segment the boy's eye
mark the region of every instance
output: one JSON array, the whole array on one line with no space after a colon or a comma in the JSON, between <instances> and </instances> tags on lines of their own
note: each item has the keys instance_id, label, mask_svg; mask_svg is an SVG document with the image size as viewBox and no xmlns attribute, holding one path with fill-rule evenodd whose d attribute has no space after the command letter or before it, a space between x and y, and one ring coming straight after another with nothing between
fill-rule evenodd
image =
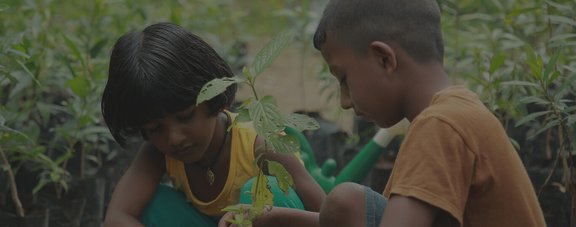
<instances>
[{"instance_id":1,"label":"boy's eye","mask_svg":"<svg viewBox=\"0 0 576 227\"><path fill-rule=\"evenodd\" d=\"M346 76L342 76L339 82L340 84L340 86L346 86L347 84L346 85L347 79L347 77Z\"/></svg>"}]
</instances>

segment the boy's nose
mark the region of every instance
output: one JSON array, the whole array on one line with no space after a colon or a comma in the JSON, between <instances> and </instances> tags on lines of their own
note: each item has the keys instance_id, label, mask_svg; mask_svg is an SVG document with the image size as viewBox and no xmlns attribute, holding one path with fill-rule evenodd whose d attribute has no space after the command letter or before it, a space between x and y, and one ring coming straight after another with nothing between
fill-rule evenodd
<instances>
[{"instance_id":1,"label":"boy's nose","mask_svg":"<svg viewBox=\"0 0 576 227\"><path fill-rule=\"evenodd\" d=\"M348 96L347 94L341 93L340 98L340 104L343 109L348 109L352 108L352 101Z\"/></svg>"}]
</instances>

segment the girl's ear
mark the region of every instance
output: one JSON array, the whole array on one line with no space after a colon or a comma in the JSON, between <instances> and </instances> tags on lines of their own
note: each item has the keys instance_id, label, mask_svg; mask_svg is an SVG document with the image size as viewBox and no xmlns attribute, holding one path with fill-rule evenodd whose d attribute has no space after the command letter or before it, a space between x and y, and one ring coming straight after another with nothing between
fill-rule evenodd
<instances>
[{"instance_id":1,"label":"girl's ear","mask_svg":"<svg viewBox=\"0 0 576 227\"><path fill-rule=\"evenodd\" d=\"M389 45L383 42L379 41L375 41L370 44L370 51L377 57L379 62L385 69L388 73L395 71L398 65L397 64L397 57L395 52L393 48Z\"/></svg>"}]
</instances>

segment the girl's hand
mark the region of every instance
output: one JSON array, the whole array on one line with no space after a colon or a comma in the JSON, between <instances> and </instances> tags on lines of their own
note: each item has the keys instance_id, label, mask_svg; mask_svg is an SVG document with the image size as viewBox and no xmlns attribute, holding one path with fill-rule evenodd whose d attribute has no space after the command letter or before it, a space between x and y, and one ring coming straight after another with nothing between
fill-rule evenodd
<instances>
[{"instance_id":1,"label":"girl's hand","mask_svg":"<svg viewBox=\"0 0 576 227\"><path fill-rule=\"evenodd\" d=\"M224 217L223 215L219 222L218 227L232 227L237 226L228 222L234 219L235 212L231 211L226 213L225 213Z\"/></svg>"}]
</instances>

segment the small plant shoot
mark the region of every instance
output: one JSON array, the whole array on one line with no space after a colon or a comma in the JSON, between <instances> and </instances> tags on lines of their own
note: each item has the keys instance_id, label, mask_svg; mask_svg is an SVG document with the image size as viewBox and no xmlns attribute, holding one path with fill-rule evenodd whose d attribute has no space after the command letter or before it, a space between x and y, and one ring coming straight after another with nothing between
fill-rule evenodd
<instances>
[{"instance_id":1,"label":"small plant shoot","mask_svg":"<svg viewBox=\"0 0 576 227\"><path fill-rule=\"evenodd\" d=\"M233 123L248 122L253 122L254 128L259 136L266 140L266 151L290 154L300 151L300 144L296 138L283 132L287 126L299 131L319 129L319 124L315 120L305 115L299 114L282 115L274 97L267 95L260 98L257 93L255 87L256 78L266 69L267 69L280 54L292 41L295 33L291 31L285 31L277 35L258 52L251 65L243 69L243 77L225 78L215 79L205 84L197 98L197 105L212 98L225 91L227 87L236 84L245 84L250 87L253 92L251 97L244 102L238 109L238 114ZM228 206L222 210L235 212L234 220L230 222L239 226L252 226L252 220L260 215L266 210L271 208L273 204L273 197L268 180L264 174L262 165L255 164L259 170L259 174L254 183L251 190L252 198L252 203L250 207L239 205ZM294 182L287 170L279 163L274 161L266 161L269 173L276 177L281 190L286 194Z\"/></svg>"}]
</instances>

